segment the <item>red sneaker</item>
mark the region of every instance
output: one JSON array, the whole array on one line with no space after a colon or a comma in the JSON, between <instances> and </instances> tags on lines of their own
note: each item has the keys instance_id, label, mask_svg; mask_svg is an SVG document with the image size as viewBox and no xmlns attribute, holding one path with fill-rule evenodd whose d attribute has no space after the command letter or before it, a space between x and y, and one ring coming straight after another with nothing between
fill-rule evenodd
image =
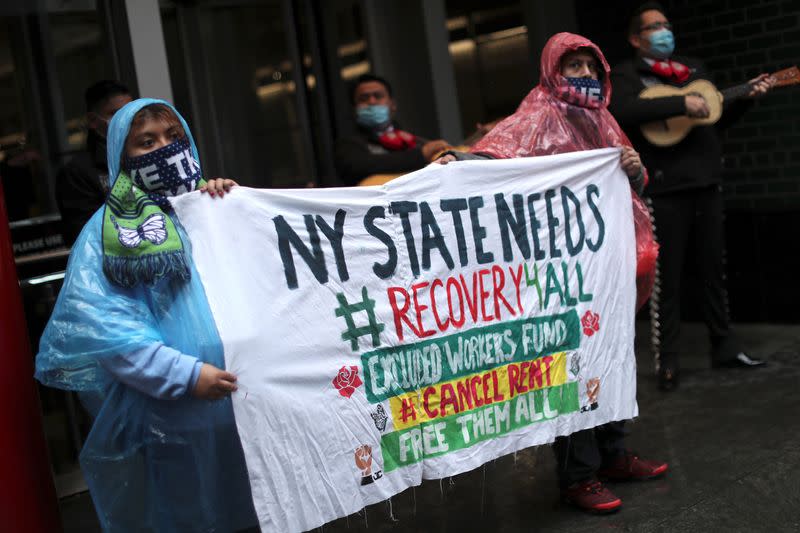
<instances>
[{"instance_id":1,"label":"red sneaker","mask_svg":"<svg viewBox=\"0 0 800 533\"><path fill-rule=\"evenodd\" d=\"M638 481L652 479L660 476L667 472L669 464L662 462L641 459L634 453L627 450L624 454L619 456L609 464L601 468L598 474L602 478L614 481Z\"/></svg>"},{"instance_id":2,"label":"red sneaker","mask_svg":"<svg viewBox=\"0 0 800 533\"><path fill-rule=\"evenodd\" d=\"M622 501L609 490L598 479L591 479L586 481L574 484L570 486L562 491L562 498L565 502L573 505L584 511L600 514L615 512L621 507Z\"/></svg>"}]
</instances>

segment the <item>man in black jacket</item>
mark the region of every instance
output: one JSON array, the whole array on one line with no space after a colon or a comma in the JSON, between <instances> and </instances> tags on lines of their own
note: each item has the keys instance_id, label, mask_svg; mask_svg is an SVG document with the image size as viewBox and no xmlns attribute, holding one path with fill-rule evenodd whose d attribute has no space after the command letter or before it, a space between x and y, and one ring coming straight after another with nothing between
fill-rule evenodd
<instances>
[{"instance_id":1,"label":"man in black jacket","mask_svg":"<svg viewBox=\"0 0 800 533\"><path fill-rule=\"evenodd\" d=\"M117 110L132 100L131 92L120 83L112 80L103 80L94 84L86 90L85 95L87 113L86 117L88 129L86 149L72 158L58 173L56 184L56 199L62 219L62 234L67 245L71 246L88 220L104 202L109 189L106 149L106 134L109 122Z\"/></svg>"},{"instance_id":2,"label":"man in black jacket","mask_svg":"<svg viewBox=\"0 0 800 533\"><path fill-rule=\"evenodd\" d=\"M648 99L640 98L639 94L646 87L657 84L681 87L697 79L710 79L701 61L692 58L672 56L674 41L670 24L659 3L646 3L633 13L628 32L628 40L636 52L635 58L622 63L612 70L611 78L614 92L609 108L638 150L650 175L650 182L646 192L651 198L660 250L657 285L651 300L651 320L660 389L671 390L678 386L678 342L680 331L680 282L682 267L687 256L695 256L703 283L703 309L712 344L712 365L716 367L739 366L751 368L759 366L764 362L748 356L733 338L730 328L724 279L723 202L721 191L721 143L718 131L735 120L748 108L749 102L726 103L722 118L716 125L695 127L683 140L673 146L661 147L649 143L639 131L642 124L678 116L705 118L710 113L706 101L699 95L682 95ZM774 84L765 74L753 79L750 98L764 94Z\"/></svg>"},{"instance_id":3,"label":"man in black jacket","mask_svg":"<svg viewBox=\"0 0 800 533\"><path fill-rule=\"evenodd\" d=\"M339 178L347 185L356 185L365 178L373 174L383 174L404 173L417 170L428 164L436 155L450 146L445 140L427 140L401 130L393 119L396 108L390 84L384 79L373 75L366 74L359 77L353 87L351 95L358 129L357 134L339 139L336 144L335 162Z\"/></svg>"}]
</instances>

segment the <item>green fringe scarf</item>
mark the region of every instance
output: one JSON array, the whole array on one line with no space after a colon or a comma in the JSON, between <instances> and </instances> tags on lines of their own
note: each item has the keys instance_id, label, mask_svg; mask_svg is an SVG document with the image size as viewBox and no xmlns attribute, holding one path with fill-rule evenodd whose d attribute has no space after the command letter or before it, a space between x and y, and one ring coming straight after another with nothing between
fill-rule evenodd
<instances>
[{"instance_id":1,"label":"green fringe scarf","mask_svg":"<svg viewBox=\"0 0 800 533\"><path fill-rule=\"evenodd\" d=\"M192 276L182 240L172 219L149 195L134 185L132 180L125 172L121 171L107 199L104 209L102 228L103 252L103 271L111 281L129 289L141 283L152 285L164 278L187 280ZM200 179L197 188L205 184L205 180Z\"/></svg>"}]
</instances>

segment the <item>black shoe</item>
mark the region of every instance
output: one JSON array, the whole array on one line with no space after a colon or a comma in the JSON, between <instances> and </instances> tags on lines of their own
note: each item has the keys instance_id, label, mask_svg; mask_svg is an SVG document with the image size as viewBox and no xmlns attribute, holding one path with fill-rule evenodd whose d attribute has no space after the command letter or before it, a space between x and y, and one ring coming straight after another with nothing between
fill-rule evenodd
<instances>
[{"instance_id":1,"label":"black shoe","mask_svg":"<svg viewBox=\"0 0 800 533\"><path fill-rule=\"evenodd\" d=\"M766 361L753 358L743 352L739 352L734 357L734 358L723 361L712 361L712 368L756 368L766 366Z\"/></svg>"},{"instance_id":2,"label":"black shoe","mask_svg":"<svg viewBox=\"0 0 800 533\"><path fill-rule=\"evenodd\" d=\"M661 391L667 392L675 390L678 386L679 382L679 372L678 357L677 353L668 352L660 354L658 365L659 366L658 375L658 386Z\"/></svg>"},{"instance_id":3,"label":"black shoe","mask_svg":"<svg viewBox=\"0 0 800 533\"><path fill-rule=\"evenodd\" d=\"M658 386L661 391L670 392L678 388L679 382L679 374L675 368L666 366L661 366L658 373Z\"/></svg>"}]
</instances>

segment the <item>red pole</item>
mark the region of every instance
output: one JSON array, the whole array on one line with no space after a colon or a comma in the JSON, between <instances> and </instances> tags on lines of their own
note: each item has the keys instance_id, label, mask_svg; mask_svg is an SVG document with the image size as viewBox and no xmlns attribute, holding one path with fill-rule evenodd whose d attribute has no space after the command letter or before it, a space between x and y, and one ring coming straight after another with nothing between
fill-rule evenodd
<instances>
[{"instance_id":1,"label":"red pole","mask_svg":"<svg viewBox=\"0 0 800 533\"><path fill-rule=\"evenodd\" d=\"M0 411L0 518L0 530L11 532L49 533L62 531L57 499L43 431L41 410L33 376L33 358L31 353L14 259L3 188L0 181L0 301Z\"/></svg>"}]
</instances>

